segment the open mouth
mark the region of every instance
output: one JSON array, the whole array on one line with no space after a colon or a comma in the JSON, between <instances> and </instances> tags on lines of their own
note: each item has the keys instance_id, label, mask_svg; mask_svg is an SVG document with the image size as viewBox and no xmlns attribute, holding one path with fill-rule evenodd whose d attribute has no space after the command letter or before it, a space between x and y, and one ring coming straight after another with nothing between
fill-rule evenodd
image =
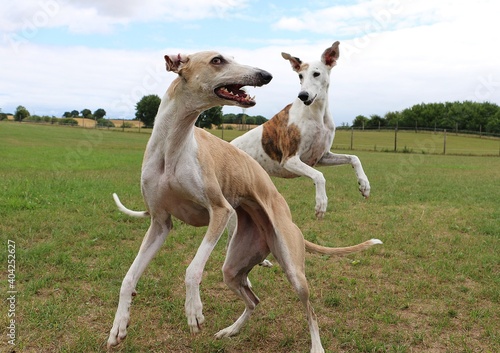
<instances>
[{"instance_id":1,"label":"open mouth","mask_svg":"<svg viewBox=\"0 0 500 353\"><path fill-rule=\"evenodd\" d=\"M226 86L217 87L214 91L217 96L224 99L234 101L243 106L253 106L257 103L254 101L255 97L251 97L242 89L245 85L237 84L224 85Z\"/></svg>"}]
</instances>

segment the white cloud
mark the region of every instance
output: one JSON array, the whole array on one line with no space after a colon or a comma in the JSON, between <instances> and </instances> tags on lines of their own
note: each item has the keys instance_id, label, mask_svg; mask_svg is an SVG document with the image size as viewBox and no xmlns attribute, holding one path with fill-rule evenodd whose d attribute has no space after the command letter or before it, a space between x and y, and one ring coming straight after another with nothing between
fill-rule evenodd
<instances>
[{"instance_id":1,"label":"white cloud","mask_svg":"<svg viewBox=\"0 0 500 353\"><path fill-rule=\"evenodd\" d=\"M285 51L306 61L318 60L324 49L339 38L341 43L339 64L333 69L330 89L331 109L337 124L344 122L350 123L356 115L384 114L388 111L401 109L423 102L449 101L470 99L480 101L487 100L500 104L500 71L498 67L500 52L496 37L500 30L493 1L479 0L473 5L460 1L449 3L423 0L402 3L375 1L337 8L338 14L333 17L331 10L323 12L313 11L300 17L292 17L298 24L318 24L321 18L324 32L319 36L303 29L297 36L300 40L264 38L255 38L260 48L248 49L249 38L246 34L238 47L221 47L217 38L211 43L203 43L204 49L208 45L234 57L237 61L264 69L272 73L274 78L270 85L250 90L257 98L257 105L247 112L253 115L272 116L295 98L299 90L298 77L279 53ZM25 105L31 113L61 115L65 110L105 108L109 117L133 118L136 103L144 94L157 94L161 97L175 75L164 71L163 54L181 52L188 53L198 49L195 45L188 49L185 43L159 51L113 50L69 46L58 48L37 45L29 40L15 51L10 45L0 46L2 87L0 91L0 107L5 111L13 111L17 105ZM113 18L114 23L131 21L137 1L123 1L121 10L113 14L113 2L105 4L96 0L88 7L98 12L81 13L81 26L92 18ZM150 1L147 14L135 14L136 18L152 16L150 11L156 9L155 16L166 16L162 2ZM385 27L371 31L360 25L366 17L374 25L388 21ZM339 25L339 31L357 33L343 40L335 30L329 32L324 29ZM36 8L37 1L22 1L35 7L12 10L21 16ZM236 3L220 1L219 6L230 11L236 7ZM79 1L63 11L74 11L73 21L77 15ZM395 13L381 11L379 5L391 6ZM347 20L351 13L357 16L352 23ZM241 111L234 107L224 111ZM325 39L325 33L331 33L331 38ZM377 8L377 16L372 15Z\"/></svg>"},{"instance_id":2,"label":"white cloud","mask_svg":"<svg viewBox=\"0 0 500 353\"><path fill-rule=\"evenodd\" d=\"M116 116L124 113L125 106L128 119L133 117L134 105L143 95L159 92L167 78L164 68L162 53L107 50L98 50L81 47L73 47L61 52L48 48L28 44L24 46L21 54L13 55L7 48L0 48L0 54L5 58L4 63L0 68L0 74L3 78L2 91L6 94L0 98L0 107L13 109L18 105L25 105L32 113L61 115L67 110L88 108L92 110L103 108Z\"/></svg>"},{"instance_id":3,"label":"white cloud","mask_svg":"<svg viewBox=\"0 0 500 353\"><path fill-rule=\"evenodd\" d=\"M393 17L401 11L401 4L397 1L372 0L349 5L338 5L324 8L312 11L306 11L295 17L282 17L278 22L274 24L274 28L278 29L296 31L306 31L323 34L328 33L334 33L338 36L357 35L364 32L384 29L393 19Z\"/></svg>"},{"instance_id":4,"label":"white cloud","mask_svg":"<svg viewBox=\"0 0 500 353\"><path fill-rule=\"evenodd\" d=\"M135 22L154 21L158 20L172 22L218 17L223 17L246 6L246 1L226 0L192 0L188 1L166 0L108 0L104 1L98 0L25 0L13 2L0 2L0 31L8 33L20 33L25 34L40 28L67 27L71 32L80 33L97 33L110 32L118 25L124 25Z\"/></svg>"}]
</instances>

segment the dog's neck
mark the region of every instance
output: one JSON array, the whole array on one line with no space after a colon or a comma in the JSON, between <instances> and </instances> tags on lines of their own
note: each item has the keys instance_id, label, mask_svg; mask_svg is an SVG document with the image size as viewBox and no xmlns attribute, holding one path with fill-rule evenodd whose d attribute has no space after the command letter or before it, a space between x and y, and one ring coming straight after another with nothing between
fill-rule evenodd
<instances>
[{"instance_id":1,"label":"dog's neck","mask_svg":"<svg viewBox=\"0 0 500 353\"><path fill-rule=\"evenodd\" d=\"M197 118L206 108L197 103L199 100L187 90L185 90L184 83L179 76L171 85L163 97L155 119L154 127L152 133L149 144L153 145L162 150L165 155L182 151L186 144L194 143L194 125ZM175 98L179 96L184 98L181 100Z\"/></svg>"}]
</instances>

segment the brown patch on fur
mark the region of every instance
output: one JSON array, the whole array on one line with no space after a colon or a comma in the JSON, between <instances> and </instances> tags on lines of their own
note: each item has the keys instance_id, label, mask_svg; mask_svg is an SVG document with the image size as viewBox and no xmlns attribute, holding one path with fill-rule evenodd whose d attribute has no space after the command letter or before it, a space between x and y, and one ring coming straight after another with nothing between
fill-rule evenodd
<instances>
[{"instance_id":1,"label":"brown patch on fur","mask_svg":"<svg viewBox=\"0 0 500 353\"><path fill-rule=\"evenodd\" d=\"M281 162L296 154L299 146L301 136L299 128L294 124L288 124L289 116L289 111L291 107L291 103L271 119L263 125L262 144L264 151L268 154L271 159Z\"/></svg>"}]
</instances>

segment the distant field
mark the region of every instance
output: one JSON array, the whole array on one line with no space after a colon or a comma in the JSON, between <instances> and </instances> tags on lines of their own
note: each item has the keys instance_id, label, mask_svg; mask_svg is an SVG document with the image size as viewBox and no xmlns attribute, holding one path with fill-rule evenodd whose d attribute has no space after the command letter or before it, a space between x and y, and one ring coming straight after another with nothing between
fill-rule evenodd
<instances>
[{"instance_id":1,"label":"distant field","mask_svg":"<svg viewBox=\"0 0 500 353\"><path fill-rule=\"evenodd\" d=\"M462 135L448 132L445 137L442 131L437 133L424 131L415 132L402 130L398 131L396 136L394 131L382 130L383 131L371 130L364 130L366 131L355 130L352 136L352 145L354 150L381 151L386 151L393 152L395 145L394 138L397 137L396 147L399 152L417 153L440 154L446 153L452 155L481 155L500 156L500 138L495 138L481 137L477 135ZM335 149L350 149L351 145L351 131L345 130L337 130L333 147Z\"/></svg>"},{"instance_id":2,"label":"distant field","mask_svg":"<svg viewBox=\"0 0 500 353\"><path fill-rule=\"evenodd\" d=\"M435 133L421 130L416 133L411 130L399 130L396 136L394 131L386 130L355 130L352 133L351 130L339 129L336 133L333 146L333 150L373 151L390 152L394 152L395 148L398 152L409 153L488 156L500 156L500 138L475 135L470 135L458 134L448 132L445 137L442 131ZM225 140L230 141L246 132L235 129L213 129L208 131ZM139 129L137 126L132 128L105 128L100 131L115 132L140 133L148 135L152 132L150 128L143 128ZM93 121L89 121L85 126L93 128ZM80 124L83 119L79 118ZM133 121L135 125L138 122Z\"/></svg>"},{"instance_id":3,"label":"distant field","mask_svg":"<svg viewBox=\"0 0 500 353\"><path fill-rule=\"evenodd\" d=\"M436 133L421 131L417 132L400 130L397 134L396 148L398 152L432 154L442 154L445 152L450 155L471 155L500 156L500 138L479 137L478 135L457 135L453 133L446 133L446 141L443 132ZM366 131L355 130L352 134L350 130L343 130L341 129L336 131L333 147L334 150L350 150L352 145L352 150L393 152L395 145L395 135L394 131L390 131L364 130ZM242 132L235 130L224 130L224 139L229 141L242 134ZM222 130L211 130L212 133L219 137L222 137Z\"/></svg>"},{"instance_id":4,"label":"distant field","mask_svg":"<svg viewBox=\"0 0 500 353\"><path fill-rule=\"evenodd\" d=\"M314 219L314 185L309 179L273 179L289 204L295 221L307 239L327 246L344 246L374 237L384 240L384 245L344 258L307 255L306 265L313 305L318 317L323 345L328 353L390 352L413 353L500 352L500 157L470 156L475 150L468 150L461 156L441 156L439 137L433 154L417 152L417 144L431 146L432 134L399 133L415 154L344 150L359 156L372 186L372 196L366 201L359 195L353 170L349 167L321 168L327 180L328 210L324 220ZM110 195L116 191L127 206L134 209L143 209L140 187L140 165L149 134L0 122L0 240L4 250L0 252L2 290L0 351L78 353L105 352L105 342L114 317L121 282L136 254L148 225L148 220L130 218L118 212ZM201 288L206 322L200 335L191 336L184 315L184 275L206 229L189 227L176 220L174 230L139 282L131 311L132 318L128 337L116 352L229 353L308 352L310 341L303 309L280 268L255 268L250 275L254 289L262 301L247 326L234 339L214 340L213 334L234 321L243 311L243 303L223 284L221 269L224 258L226 239L225 235L208 261ZM391 145L380 132L361 132L354 135L355 143L390 150ZM447 135L450 145L490 151L490 140ZM8 345L10 298L9 290L15 289L15 346ZM14 288L8 288L8 242L15 244L16 266ZM335 142L341 150L350 142L350 132L339 131ZM498 150L498 140L493 140L492 154ZM232 138L228 129L223 137Z\"/></svg>"}]
</instances>

